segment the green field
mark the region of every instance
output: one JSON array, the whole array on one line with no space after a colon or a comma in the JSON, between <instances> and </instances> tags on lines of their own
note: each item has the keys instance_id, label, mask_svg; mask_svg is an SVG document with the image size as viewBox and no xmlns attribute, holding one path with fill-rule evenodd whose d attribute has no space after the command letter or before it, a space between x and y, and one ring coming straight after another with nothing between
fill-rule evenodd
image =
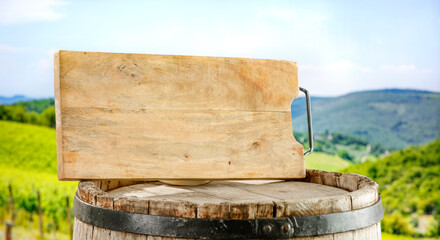
<instances>
[{"instance_id":1,"label":"green field","mask_svg":"<svg viewBox=\"0 0 440 240\"><path fill-rule=\"evenodd\" d=\"M77 182L59 182L56 175L56 139L55 130L51 128L12 122L0 121L0 169L0 219L4 221L10 218L10 214L7 207L9 200L8 184L11 183L14 197L14 206L16 210L16 224L27 227L37 225L37 191L39 191L41 196L41 205L44 216L44 229L49 232L54 230L64 232L68 231L66 207L66 196L69 196L71 206L73 199L73 194L76 188Z\"/></svg>"},{"instance_id":2,"label":"green field","mask_svg":"<svg viewBox=\"0 0 440 240\"><path fill-rule=\"evenodd\" d=\"M16 167L22 169L32 170L36 172L56 173L56 134L54 129L46 127L6 121L0 121L0 130L1 134L0 139L0 166Z\"/></svg>"},{"instance_id":3,"label":"green field","mask_svg":"<svg viewBox=\"0 0 440 240\"><path fill-rule=\"evenodd\" d=\"M422 240L434 240L439 238L416 238L408 236L396 235L391 234L382 232L382 240L414 240L418 239Z\"/></svg>"},{"instance_id":4,"label":"green field","mask_svg":"<svg viewBox=\"0 0 440 240\"><path fill-rule=\"evenodd\" d=\"M41 194L42 209L44 216L44 228L47 233L46 237L58 235L65 239L68 230L65 197L69 196L71 205L77 182L61 182L57 180L56 171L56 137L55 130L51 128L14 122L0 121L0 170L0 221L4 222L10 218L10 214L7 209L9 196L7 186L11 182L13 189L16 213L15 229L18 236L30 236L30 239L37 234L38 220L36 194L39 190ZM370 177L375 165L379 175L375 176L381 182L382 178L395 181L399 184L407 184L396 190L402 193L409 191L404 187L409 183L403 183L397 179L401 176L413 176L403 172L399 174L399 169L409 168L419 171L421 175L414 175L413 182L417 182L422 176L426 183L419 183L427 192L426 187L436 186L435 172L439 169L426 164L431 162L438 163L439 150L434 145L420 149L414 148L400 152L404 155L397 156L392 154L391 157L376 161L378 165L371 162L360 165L353 165L348 161L333 155L322 153L314 153L306 157L306 168L320 169L330 171L336 171L348 167L346 171L356 171ZM424 156L432 156L434 159L428 157L428 162L416 162L427 165L431 170L423 171L423 167L406 164L408 160L407 155L412 159L418 159ZM419 206L423 208L421 215L430 210L429 203L425 200L431 198L427 197L420 201ZM414 239L394 235L384 234L384 239ZM388 185L380 183L383 199L387 197L386 190ZM382 172L382 165L390 169L391 173ZM409 202L414 206L412 198L408 197L408 201L398 198L402 202ZM383 202L399 203L392 198ZM389 226L392 222L384 220L385 225ZM414 196L418 196L418 192L411 192ZM433 205L439 199L435 196ZM394 158L404 158L400 160ZM433 209L438 209L435 205Z\"/></svg>"},{"instance_id":5,"label":"green field","mask_svg":"<svg viewBox=\"0 0 440 240\"><path fill-rule=\"evenodd\" d=\"M316 169L328 171L337 171L350 166L352 165L351 162L343 159L338 156L331 155L325 153L315 152L305 157L306 167L308 169Z\"/></svg>"}]
</instances>

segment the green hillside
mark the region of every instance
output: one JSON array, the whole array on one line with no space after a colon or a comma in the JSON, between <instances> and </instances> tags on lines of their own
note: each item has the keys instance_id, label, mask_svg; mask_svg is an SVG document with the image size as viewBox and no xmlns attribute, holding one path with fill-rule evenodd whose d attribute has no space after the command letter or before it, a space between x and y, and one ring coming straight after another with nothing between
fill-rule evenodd
<instances>
[{"instance_id":1,"label":"green hillside","mask_svg":"<svg viewBox=\"0 0 440 240\"><path fill-rule=\"evenodd\" d=\"M366 140L362 138L352 135L337 133L331 133L327 131L323 133L314 133L314 153L325 153L334 156L338 156L343 159L350 161L352 163L357 163L364 162L368 160L373 160L387 153L386 147L380 144L371 144ZM308 134L300 133L295 132L294 135L296 140L303 144L304 148L308 149L309 143Z\"/></svg>"},{"instance_id":2,"label":"green hillside","mask_svg":"<svg viewBox=\"0 0 440 240\"><path fill-rule=\"evenodd\" d=\"M42 207L44 218L44 227L47 232L54 230L63 233L68 233L68 226L66 222L65 199L66 195L70 197L70 202L76 187L77 182L61 182L56 179L56 143L55 130L51 128L7 121L0 121L0 184L0 221L10 218L7 209L9 194L7 188L8 182L12 184L15 202L16 216L15 224L26 229L37 228L38 222L36 192L40 191L42 198ZM357 172L371 177L379 182L387 216L382 222L382 226L389 232L414 234L416 231L415 226L418 218L433 216L439 217L439 172L440 140L423 148L410 148L393 154L376 162L368 162L361 165L352 165L349 161L324 153L314 153L306 157L306 167L331 171L336 170L349 166L345 171ZM411 239L409 238L394 238L394 235L384 235L384 239Z\"/></svg>"},{"instance_id":3,"label":"green hillside","mask_svg":"<svg viewBox=\"0 0 440 240\"><path fill-rule=\"evenodd\" d=\"M56 173L56 135L55 130L51 128L6 121L0 121L0 132L2 133L0 136L0 165L4 165L17 168L32 170L43 172Z\"/></svg>"},{"instance_id":4,"label":"green hillside","mask_svg":"<svg viewBox=\"0 0 440 240\"><path fill-rule=\"evenodd\" d=\"M330 132L337 132L356 135L366 139L371 143L379 143L391 149L401 149L410 145L418 145L425 144L436 139L440 138L440 94L431 92L410 90L382 90L378 91L369 91L353 93L344 96L331 98L312 98L313 124L314 131L321 134L327 130ZM306 132L306 122L304 98L293 101L292 107L292 112L294 120L294 131L301 132Z\"/></svg>"},{"instance_id":5,"label":"green hillside","mask_svg":"<svg viewBox=\"0 0 440 240\"><path fill-rule=\"evenodd\" d=\"M37 201L37 190L41 195L41 199L44 222L44 227L47 232L54 230L66 233L68 232L65 197L69 195L71 207L77 182L62 182L58 181L56 173L56 137L55 130L51 128L20 123L4 121L0 121L0 222L9 219L10 213L7 208L9 201L9 197L8 184L11 183L14 199L14 205L16 216L15 224L28 228L34 226L38 226Z\"/></svg>"},{"instance_id":6,"label":"green hillside","mask_svg":"<svg viewBox=\"0 0 440 240\"><path fill-rule=\"evenodd\" d=\"M50 99L43 99L27 101L22 101L14 104L14 106L23 106L27 112L31 112L42 113L46 108L55 106L54 105L54 99L52 98L48 98Z\"/></svg>"},{"instance_id":7,"label":"green hillside","mask_svg":"<svg viewBox=\"0 0 440 240\"><path fill-rule=\"evenodd\" d=\"M391 233L415 235L419 234L421 228L431 229L426 235L438 236L438 224L440 217L440 140L436 141L422 147L412 147L393 153L386 157L373 162L368 162L358 165L354 165L342 171L345 172L355 172L370 177L379 184L385 212L386 215L382 223L382 228L386 231ZM431 225L425 226L420 226L421 220L429 219Z\"/></svg>"},{"instance_id":8,"label":"green hillside","mask_svg":"<svg viewBox=\"0 0 440 240\"><path fill-rule=\"evenodd\" d=\"M311 154L306 156L305 158L306 168L309 169L316 169L328 171L338 171L351 165L352 165L352 163L337 156L331 155L324 153L318 152L314 152Z\"/></svg>"},{"instance_id":9,"label":"green hillside","mask_svg":"<svg viewBox=\"0 0 440 240\"><path fill-rule=\"evenodd\" d=\"M38 105L28 104L33 102L23 102L17 105L0 105L0 120L8 121L12 121L26 123L51 127L55 128L55 109L52 105L42 110L39 108L42 107ZM41 110L41 114L36 112L33 110L39 111Z\"/></svg>"}]
</instances>

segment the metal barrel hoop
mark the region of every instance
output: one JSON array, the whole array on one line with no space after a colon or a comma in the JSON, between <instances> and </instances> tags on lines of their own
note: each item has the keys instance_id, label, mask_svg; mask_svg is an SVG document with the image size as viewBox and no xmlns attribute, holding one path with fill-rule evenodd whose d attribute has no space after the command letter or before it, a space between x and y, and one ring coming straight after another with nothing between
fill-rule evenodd
<instances>
[{"instance_id":1,"label":"metal barrel hoop","mask_svg":"<svg viewBox=\"0 0 440 240\"><path fill-rule=\"evenodd\" d=\"M350 231L368 227L379 222L383 217L382 203L380 198L376 203L368 207L356 210L344 212L319 215L296 216L273 218L245 219L214 219L161 216L126 212L94 206L83 201L75 194L73 209L74 216L79 220L85 223L102 228L118 231L155 236L200 239L286 239L294 237L298 237L315 236Z\"/></svg>"}]
</instances>

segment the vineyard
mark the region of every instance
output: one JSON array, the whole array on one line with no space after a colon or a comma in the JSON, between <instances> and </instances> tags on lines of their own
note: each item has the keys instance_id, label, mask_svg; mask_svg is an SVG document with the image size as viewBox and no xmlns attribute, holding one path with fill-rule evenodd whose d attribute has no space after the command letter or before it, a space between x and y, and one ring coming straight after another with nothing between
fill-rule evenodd
<instances>
[{"instance_id":1,"label":"vineyard","mask_svg":"<svg viewBox=\"0 0 440 240\"><path fill-rule=\"evenodd\" d=\"M11 183L14 199L14 208L16 212L15 225L38 229L37 191L40 191L43 216L44 232L57 232L68 233L69 227L67 223L66 204L65 196L70 197L70 203L72 203L74 194L77 184L76 182L62 182L58 181L56 173L56 134L54 129L46 127L14 122L4 121L0 121L0 161L0 219L3 223L10 218L8 184ZM349 166L351 163L337 156L333 156L323 153L315 153L306 158L308 168L319 168L325 170L334 171Z\"/></svg>"},{"instance_id":2,"label":"vineyard","mask_svg":"<svg viewBox=\"0 0 440 240\"><path fill-rule=\"evenodd\" d=\"M66 197L68 197L71 207L77 182L59 182L56 173L56 134L54 128L7 121L0 121L0 186L0 221L2 225L11 218L9 184L12 186L14 204L15 222L14 231L36 232L39 226L37 192L40 191L43 228L46 235L57 235L57 239L68 238L69 229L68 216L66 209ZM316 152L306 157L307 168L312 168L333 171L337 171L344 168L346 172L356 172L370 177L380 184L386 215L382 223L382 229L391 234L384 234L382 239L415 239L411 237L398 236L393 234L403 234L411 236L437 236L438 226L434 220L438 218L440 210L440 184L439 173L440 140L424 147L413 147L393 153L387 157L375 161L371 161L361 164L355 164L336 155L331 155L321 152ZM431 218L428 232L424 234L418 233L417 224L421 219L427 217Z\"/></svg>"},{"instance_id":3,"label":"vineyard","mask_svg":"<svg viewBox=\"0 0 440 240\"><path fill-rule=\"evenodd\" d=\"M56 175L56 155L55 130L50 128L4 121L0 121L0 131L2 134L0 137L0 220L3 222L10 219L11 213L9 210L9 194L8 185L11 184L14 201L15 217L15 225L32 228L38 226L37 191L39 191L41 196L41 208L43 215L43 226L45 232L57 232L68 233L69 229L66 208L66 196L68 196L71 206L73 199L73 195L76 188L76 182L59 182Z\"/></svg>"}]
</instances>

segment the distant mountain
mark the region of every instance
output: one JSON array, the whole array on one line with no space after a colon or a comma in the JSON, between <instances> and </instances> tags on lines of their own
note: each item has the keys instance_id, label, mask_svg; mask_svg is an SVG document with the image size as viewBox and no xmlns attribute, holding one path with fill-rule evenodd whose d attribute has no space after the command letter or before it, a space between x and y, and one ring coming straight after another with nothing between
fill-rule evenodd
<instances>
[{"instance_id":1,"label":"distant mountain","mask_svg":"<svg viewBox=\"0 0 440 240\"><path fill-rule=\"evenodd\" d=\"M4 105L8 105L23 101L28 101L33 99L27 97L23 95L16 95L11 97L6 97L0 96L0 104Z\"/></svg>"},{"instance_id":2,"label":"distant mountain","mask_svg":"<svg viewBox=\"0 0 440 240\"><path fill-rule=\"evenodd\" d=\"M373 143L379 143L392 149L401 149L410 145L419 145L427 143L440 138L440 94L427 91L390 89L388 90L366 91L353 93L339 97L317 98L312 98L312 108L313 128L315 132L338 132L356 135L364 138ZM293 128L294 132L307 132L307 127L306 122L305 99L300 98L293 101L292 106Z\"/></svg>"}]
</instances>

